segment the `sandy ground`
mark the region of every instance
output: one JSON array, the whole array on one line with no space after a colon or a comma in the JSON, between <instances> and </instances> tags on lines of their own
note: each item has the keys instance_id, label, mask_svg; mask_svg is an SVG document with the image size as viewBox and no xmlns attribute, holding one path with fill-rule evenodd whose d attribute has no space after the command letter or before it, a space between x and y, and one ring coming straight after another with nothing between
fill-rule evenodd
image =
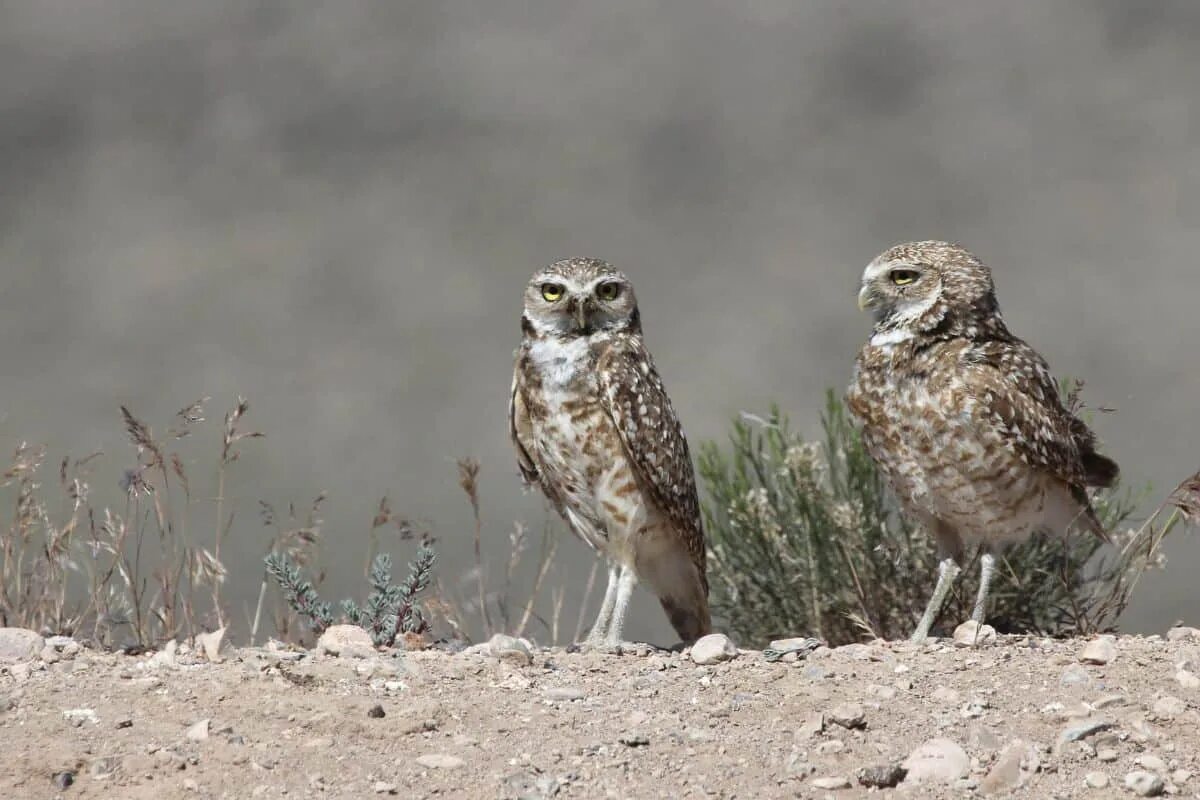
<instances>
[{"instance_id":1,"label":"sandy ground","mask_svg":"<svg viewBox=\"0 0 1200 800\"><path fill-rule=\"evenodd\" d=\"M1117 797L1161 793L1200 798L1200 632L1177 628L1167 637L1123 637L1090 647L1100 664L1080 661L1089 642L1012 637L966 649L944 639L919 647L893 642L825 649L771 663L760 651L741 651L731 660L699 667L688 653L643 648L622 655L542 649L477 652L425 651L352 657L267 649L226 650L217 664L195 653L124 655L50 646L39 658L0 666L0 798L353 797L584 798L609 797L856 797L875 794L915 797ZM898 788L867 788L860 782L896 783Z\"/></svg>"}]
</instances>

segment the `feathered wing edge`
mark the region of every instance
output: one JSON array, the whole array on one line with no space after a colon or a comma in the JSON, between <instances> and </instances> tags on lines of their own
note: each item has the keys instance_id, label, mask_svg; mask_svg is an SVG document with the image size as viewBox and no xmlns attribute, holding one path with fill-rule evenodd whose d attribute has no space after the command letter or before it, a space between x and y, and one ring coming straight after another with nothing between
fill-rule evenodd
<instances>
[{"instance_id":1,"label":"feathered wing edge","mask_svg":"<svg viewBox=\"0 0 1200 800\"><path fill-rule=\"evenodd\" d=\"M699 572L705 595L708 591L705 540L694 473L689 448L681 426L648 351L640 340L630 338L627 346L614 346L601 356L597 370L607 410L617 429L626 453L637 474L639 481L684 537L689 554ZM644 447L649 437L655 437L658 446L653 449Z\"/></svg>"},{"instance_id":2,"label":"feathered wing edge","mask_svg":"<svg viewBox=\"0 0 1200 800\"><path fill-rule=\"evenodd\" d=\"M1064 482L1080 506L1088 528L1106 542L1110 540L1092 506L1086 490L1090 486L1110 488L1120 475L1117 462L1096 452L1097 439L1086 423L1064 406L1046 361L1024 342L1017 340L1000 347L986 345L975 349L970 356L974 384L971 388L977 400L984 401L995 429L1029 466L1048 472ZM1028 368L1012 370L1014 357L1018 364ZM1018 384L1017 377L1029 379L1027 385Z\"/></svg>"}]
</instances>

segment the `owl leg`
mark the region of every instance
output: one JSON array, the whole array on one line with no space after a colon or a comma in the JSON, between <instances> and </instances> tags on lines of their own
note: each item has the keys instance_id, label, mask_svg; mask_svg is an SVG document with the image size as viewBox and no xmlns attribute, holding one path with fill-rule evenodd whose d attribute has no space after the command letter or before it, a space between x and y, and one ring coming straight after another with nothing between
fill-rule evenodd
<instances>
[{"instance_id":1,"label":"owl leg","mask_svg":"<svg viewBox=\"0 0 1200 800\"><path fill-rule=\"evenodd\" d=\"M983 624L990 585L996 569L996 560L994 555L990 552L985 551L981 557L981 565L980 582L977 597L971 618L979 625Z\"/></svg>"},{"instance_id":2,"label":"owl leg","mask_svg":"<svg viewBox=\"0 0 1200 800\"><path fill-rule=\"evenodd\" d=\"M910 641L918 644L924 642L957 576L961 570L954 558L946 557L939 563L937 584L925 610L912 636Z\"/></svg>"},{"instance_id":3,"label":"owl leg","mask_svg":"<svg viewBox=\"0 0 1200 800\"><path fill-rule=\"evenodd\" d=\"M600 644L604 641L606 632L610 625L617 595L618 581L618 567L613 564L609 566L607 588L595 622L586 640L587 644L595 646Z\"/></svg>"},{"instance_id":4,"label":"owl leg","mask_svg":"<svg viewBox=\"0 0 1200 800\"><path fill-rule=\"evenodd\" d=\"M626 615L633 591L638 581L637 576L632 567L628 565L621 565L611 623L605 639L605 645L609 647L619 647L622 642L621 635Z\"/></svg>"}]
</instances>

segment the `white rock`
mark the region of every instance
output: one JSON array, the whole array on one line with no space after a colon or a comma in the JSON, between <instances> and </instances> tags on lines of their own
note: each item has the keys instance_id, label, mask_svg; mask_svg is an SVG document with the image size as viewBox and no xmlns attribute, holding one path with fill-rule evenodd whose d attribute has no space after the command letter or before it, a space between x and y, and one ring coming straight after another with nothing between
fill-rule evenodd
<instances>
[{"instance_id":1,"label":"white rock","mask_svg":"<svg viewBox=\"0 0 1200 800\"><path fill-rule=\"evenodd\" d=\"M1013 740L1002 752L980 785L980 790L984 795L1008 794L1027 783L1040 767L1040 759L1036 747L1030 743L1022 740Z\"/></svg>"},{"instance_id":2,"label":"white rock","mask_svg":"<svg viewBox=\"0 0 1200 800\"><path fill-rule=\"evenodd\" d=\"M64 718L78 727L86 721L95 725L99 725L99 720L95 710L87 708L81 708L66 710L63 712Z\"/></svg>"},{"instance_id":3,"label":"white rock","mask_svg":"<svg viewBox=\"0 0 1200 800\"><path fill-rule=\"evenodd\" d=\"M736 645L725 634L715 633L700 638L692 646L690 655L694 663L698 665L709 665L729 660L737 657L738 653Z\"/></svg>"},{"instance_id":4,"label":"white rock","mask_svg":"<svg viewBox=\"0 0 1200 800\"><path fill-rule=\"evenodd\" d=\"M848 729L866 728L866 713L864 707L858 703L848 703L837 706L826 714L827 718L834 723Z\"/></svg>"},{"instance_id":5,"label":"white rock","mask_svg":"<svg viewBox=\"0 0 1200 800\"><path fill-rule=\"evenodd\" d=\"M1146 771L1136 770L1125 775L1124 786L1138 796L1147 797L1157 796L1163 793L1165 787L1162 779L1158 776Z\"/></svg>"},{"instance_id":6,"label":"white rock","mask_svg":"<svg viewBox=\"0 0 1200 800\"><path fill-rule=\"evenodd\" d=\"M1171 775L1171 780L1175 783L1181 785L1188 782L1192 776L1192 772L1185 769L1175 769Z\"/></svg>"},{"instance_id":7,"label":"white rock","mask_svg":"<svg viewBox=\"0 0 1200 800\"><path fill-rule=\"evenodd\" d=\"M1099 747L1096 752L1096 756L1099 761L1106 763L1114 762L1120 757L1116 749L1109 747Z\"/></svg>"},{"instance_id":8,"label":"white rock","mask_svg":"<svg viewBox=\"0 0 1200 800\"><path fill-rule=\"evenodd\" d=\"M1106 788L1109 784L1109 778L1106 773L1094 771L1088 773L1085 777L1086 784L1089 788L1098 789Z\"/></svg>"},{"instance_id":9,"label":"white rock","mask_svg":"<svg viewBox=\"0 0 1200 800\"><path fill-rule=\"evenodd\" d=\"M545 689L543 693L545 698L549 701L556 702L566 702L582 700L586 697L585 693L580 689L573 687L551 687Z\"/></svg>"},{"instance_id":10,"label":"white rock","mask_svg":"<svg viewBox=\"0 0 1200 800\"><path fill-rule=\"evenodd\" d=\"M493 635L487 644L487 653L491 656L500 660L509 661L519 665L529 665L532 661L532 655L531 648L526 640L499 633Z\"/></svg>"},{"instance_id":11,"label":"white rock","mask_svg":"<svg viewBox=\"0 0 1200 800\"><path fill-rule=\"evenodd\" d=\"M1168 630L1166 637L1168 641L1175 642L1189 640L1200 640L1200 629L1194 627L1180 626L1175 626Z\"/></svg>"},{"instance_id":12,"label":"white rock","mask_svg":"<svg viewBox=\"0 0 1200 800\"><path fill-rule=\"evenodd\" d=\"M1182 714L1187 710L1187 704L1182 700L1174 696L1166 695L1156 699L1153 705L1153 712L1160 717L1173 718Z\"/></svg>"},{"instance_id":13,"label":"white rock","mask_svg":"<svg viewBox=\"0 0 1200 800\"><path fill-rule=\"evenodd\" d=\"M210 719L202 719L189 727L186 732L186 738L191 741L206 741L209 737L210 723Z\"/></svg>"},{"instance_id":14,"label":"white rock","mask_svg":"<svg viewBox=\"0 0 1200 800\"><path fill-rule=\"evenodd\" d=\"M465 763L462 759L451 755L434 753L420 756L415 760L420 765L429 769L445 769L447 770L461 768Z\"/></svg>"},{"instance_id":15,"label":"white rock","mask_svg":"<svg viewBox=\"0 0 1200 800\"><path fill-rule=\"evenodd\" d=\"M826 777L813 779L810 783L813 788L824 790L834 790L850 788L852 784L848 778L840 776Z\"/></svg>"},{"instance_id":16,"label":"white rock","mask_svg":"<svg viewBox=\"0 0 1200 800\"><path fill-rule=\"evenodd\" d=\"M957 626L954 632L953 639L956 646L961 647L974 647L994 643L996 639L996 631L992 626L985 624L981 625L973 620L969 620Z\"/></svg>"},{"instance_id":17,"label":"white rock","mask_svg":"<svg viewBox=\"0 0 1200 800\"><path fill-rule=\"evenodd\" d=\"M214 631L202 634L196 636L196 642L199 647L204 653L208 661L214 663L222 661L220 653L227 627L222 627Z\"/></svg>"},{"instance_id":18,"label":"white rock","mask_svg":"<svg viewBox=\"0 0 1200 800\"><path fill-rule=\"evenodd\" d=\"M1106 635L1089 641L1084 647L1079 656L1079 661L1086 664L1101 665L1108 664L1116 658L1117 652L1114 637Z\"/></svg>"},{"instance_id":19,"label":"white rock","mask_svg":"<svg viewBox=\"0 0 1200 800\"><path fill-rule=\"evenodd\" d=\"M45 640L34 631L22 628L7 627L0 629L0 663L9 663L32 660L38 656L45 646Z\"/></svg>"},{"instance_id":20,"label":"white rock","mask_svg":"<svg viewBox=\"0 0 1200 800\"><path fill-rule=\"evenodd\" d=\"M163 648L149 659L148 664L151 668L160 668L173 669L177 667L177 660L176 656L178 649L178 643L173 639L165 644Z\"/></svg>"},{"instance_id":21,"label":"white rock","mask_svg":"<svg viewBox=\"0 0 1200 800\"><path fill-rule=\"evenodd\" d=\"M1160 757L1150 754L1146 754L1140 756L1135 759L1135 764L1142 767L1146 770L1160 774L1164 774L1168 767L1165 761Z\"/></svg>"},{"instance_id":22,"label":"white rock","mask_svg":"<svg viewBox=\"0 0 1200 800\"><path fill-rule=\"evenodd\" d=\"M396 794L398 790L396 784L389 783L382 781L376 781L373 787L375 794Z\"/></svg>"},{"instance_id":23,"label":"white rock","mask_svg":"<svg viewBox=\"0 0 1200 800\"><path fill-rule=\"evenodd\" d=\"M1200 677L1193 673L1185 669L1181 669L1176 672L1175 677L1176 681L1185 689L1190 690L1200 690Z\"/></svg>"},{"instance_id":24,"label":"white rock","mask_svg":"<svg viewBox=\"0 0 1200 800\"><path fill-rule=\"evenodd\" d=\"M369 658L377 652L369 633L358 625L341 624L328 627L322 634L318 640L317 647L318 652L327 653L331 655L352 658Z\"/></svg>"},{"instance_id":25,"label":"white rock","mask_svg":"<svg viewBox=\"0 0 1200 800\"><path fill-rule=\"evenodd\" d=\"M970 769L970 760L967 755L957 743L945 738L936 738L927 741L915 749L901 765L908 771L904 782L910 784L939 784L950 785L967 775Z\"/></svg>"}]
</instances>

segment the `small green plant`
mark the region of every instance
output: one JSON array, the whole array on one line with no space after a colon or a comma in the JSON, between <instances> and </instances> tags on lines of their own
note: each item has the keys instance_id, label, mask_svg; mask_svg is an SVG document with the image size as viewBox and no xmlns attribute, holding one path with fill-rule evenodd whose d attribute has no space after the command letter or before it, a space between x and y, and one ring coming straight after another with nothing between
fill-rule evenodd
<instances>
[{"instance_id":1,"label":"small green plant","mask_svg":"<svg viewBox=\"0 0 1200 800\"><path fill-rule=\"evenodd\" d=\"M417 601L418 595L430 586L435 555L432 548L423 543L409 567L408 575L400 585L392 585L392 562L389 553L375 555L369 575L370 593L361 608L353 599L342 600L342 611L348 621L365 629L377 646L391 646L403 634L423 634L429 631L429 625ZM321 600L313 584L304 577L301 570L284 551L271 551L264 559L265 570L277 582L287 604L307 625L313 632L318 634L334 623L331 604Z\"/></svg>"},{"instance_id":2,"label":"small green plant","mask_svg":"<svg viewBox=\"0 0 1200 800\"><path fill-rule=\"evenodd\" d=\"M822 421L824 441L806 441L789 430L788 421L775 407L766 419L744 414L734 422L728 453L712 442L701 446L698 470L708 490L704 510L709 540L712 605L730 629L747 642L764 643L772 637L805 633L838 644L877 636L892 639L907 637L928 600L936 578L936 548L931 538L900 515L883 481L837 397L829 391ZM1178 507L1159 523L1167 502L1140 527L1113 535L1118 547L1107 548L1093 536L1038 536L1005 552L993 586L988 621L1002 632L1030 631L1053 635L1084 634L1113 629L1143 571L1162 564L1161 542L1184 516ZM1093 501L1107 529L1114 532L1130 517L1137 502L1128 491L1118 490L1098 493ZM960 621L969 617L978 579L977 564L967 565L942 613L942 620Z\"/></svg>"},{"instance_id":3,"label":"small green plant","mask_svg":"<svg viewBox=\"0 0 1200 800\"><path fill-rule=\"evenodd\" d=\"M288 606L303 619L314 632L318 634L333 624L332 608L330 603L322 601L312 583L305 579L299 567L295 565L287 555L281 552L271 552L264 559L264 565L267 572L278 584Z\"/></svg>"}]
</instances>

